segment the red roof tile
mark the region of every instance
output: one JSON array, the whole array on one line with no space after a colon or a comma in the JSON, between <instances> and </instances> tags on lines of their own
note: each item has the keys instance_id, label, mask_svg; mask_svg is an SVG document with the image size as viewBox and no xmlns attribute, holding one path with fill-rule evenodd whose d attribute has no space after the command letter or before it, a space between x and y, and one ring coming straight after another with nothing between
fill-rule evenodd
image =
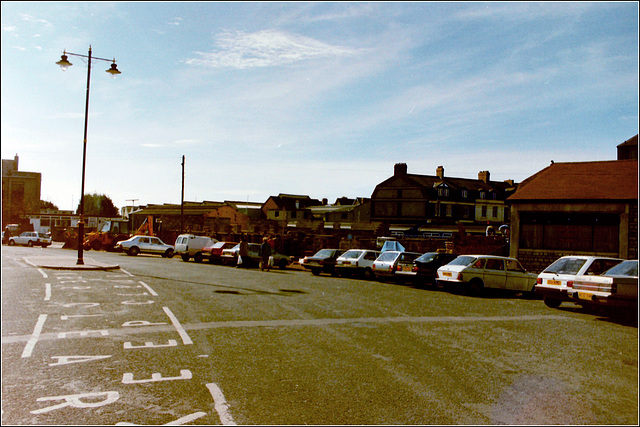
<instances>
[{"instance_id":1,"label":"red roof tile","mask_svg":"<svg viewBox=\"0 0 640 427\"><path fill-rule=\"evenodd\" d=\"M528 202L536 200L638 200L638 160L619 160L615 161L581 162L571 163L554 163L522 182L515 194L508 198L508 202Z\"/></svg>"}]
</instances>

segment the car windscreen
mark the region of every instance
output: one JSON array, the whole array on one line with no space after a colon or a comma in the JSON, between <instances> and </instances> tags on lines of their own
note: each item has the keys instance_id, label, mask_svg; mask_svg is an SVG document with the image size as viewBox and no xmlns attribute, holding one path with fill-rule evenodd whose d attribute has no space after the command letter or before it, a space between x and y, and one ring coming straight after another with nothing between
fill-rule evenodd
<instances>
[{"instance_id":1,"label":"car windscreen","mask_svg":"<svg viewBox=\"0 0 640 427\"><path fill-rule=\"evenodd\" d=\"M587 259L573 258L561 258L552 264L546 269L542 272L545 273L566 274L570 275L574 275L578 273L578 272L585 263Z\"/></svg>"},{"instance_id":2,"label":"car windscreen","mask_svg":"<svg viewBox=\"0 0 640 427\"><path fill-rule=\"evenodd\" d=\"M458 265L463 266L467 266L474 262L476 258L472 256L459 256L448 264L453 266Z\"/></svg>"},{"instance_id":3,"label":"car windscreen","mask_svg":"<svg viewBox=\"0 0 640 427\"><path fill-rule=\"evenodd\" d=\"M608 270L601 275L605 276L627 276L638 277L638 260L628 260L616 265Z\"/></svg>"}]
</instances>

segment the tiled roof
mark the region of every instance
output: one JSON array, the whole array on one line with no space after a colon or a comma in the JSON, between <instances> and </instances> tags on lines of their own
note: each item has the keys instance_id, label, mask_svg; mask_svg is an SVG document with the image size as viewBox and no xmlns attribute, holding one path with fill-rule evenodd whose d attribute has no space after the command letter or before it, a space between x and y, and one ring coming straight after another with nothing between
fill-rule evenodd
<instances>
[{"instance_id":1,"label":"tiled roof","mask_svg":"<svg viewBox=\"0 0 640 427\"><path fill-rule=\"evenodd\" d=\"M619 160L614 161L579 162L571 163L554 163L522 182L515 194L508 198L508 202L519 202L539 200L549 201L556 200L638 200L638 160Z\"/></svg>"},{"instance_id":2,"label":"tiled roof","mask_svg":"<svg viewBox=\"0 0 640 427\"><path fill-rule=\"evenodd\" d=\"M477 179L457 178L445 177L441 178L437 176L411 174L407 174L406 177L411 179L420 185L427 188L432 188L437 185L443 183L452 188L459 189L465 189L475 191L506 190L513 187L513 184L505 182L493 181L489 181L489 184Z\"/></svg>"}]
</instances>

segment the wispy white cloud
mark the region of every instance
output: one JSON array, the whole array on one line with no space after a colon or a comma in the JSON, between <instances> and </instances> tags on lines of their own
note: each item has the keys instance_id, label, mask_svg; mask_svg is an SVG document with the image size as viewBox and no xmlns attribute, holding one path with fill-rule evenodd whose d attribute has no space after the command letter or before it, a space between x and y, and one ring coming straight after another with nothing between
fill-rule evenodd
<instances>
[{"instance_id":1,"label":"wispy white cloud","mask_svg":"<svg viewBox=\"0 0 640 427\"><path fill-rule=\"evenodd\" d=\"M227 32L217 35L214 52L194 52L201 58L194 58L186 60L186 64L207 66L217 68L232 68L241 69L259 67L279 66L315 58L346 56L354 55L359 51L355 49L332 45L307 37L276 30L266 30L253 33L237 32Z\"/></svg>"},{"instance_id":2,"label":"wispy white cloud","mask_svg":"<svg viewBox=\"0 0 640 427\"><path fill-rule=\"evenodd\" d=\"M52 24L48 21L44 19L38 18L35 17L29 14L21 14L21 18L22 20L30 23L39 24L44 24L47 26L51 26Z\"/></svg>"},{"instance_id":3,"label":"wispy white cloud","mask_svg":"<svg viewBox=\"0 0 640 427\"><path fill-rule=\"evenodd\" d=\"M167 22L168 25L177 26L181 25L183 19L179 17L176 17L172 20L174 21Z\"/></svg>"}]
</instances>

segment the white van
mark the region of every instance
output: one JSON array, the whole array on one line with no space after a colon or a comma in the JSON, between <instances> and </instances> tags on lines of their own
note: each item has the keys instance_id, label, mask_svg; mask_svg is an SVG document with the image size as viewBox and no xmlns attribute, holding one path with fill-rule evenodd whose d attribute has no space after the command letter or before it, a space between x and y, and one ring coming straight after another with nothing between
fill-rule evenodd
<instances>
[{"instance_id":1,"label":"white van","mask_svg":"<svg viewBox=\"0 0 640 427\"><path fill-rule=\"evenodd\" d=\"M183 234L178 236L175 242L175 254L182 257L183 261L188 261L192 256L196 262L201 263L203 258L202 249L205 247L215 244L218 240L203 236L196 236L192 234Z\"/></svg>"}]
</instances>

